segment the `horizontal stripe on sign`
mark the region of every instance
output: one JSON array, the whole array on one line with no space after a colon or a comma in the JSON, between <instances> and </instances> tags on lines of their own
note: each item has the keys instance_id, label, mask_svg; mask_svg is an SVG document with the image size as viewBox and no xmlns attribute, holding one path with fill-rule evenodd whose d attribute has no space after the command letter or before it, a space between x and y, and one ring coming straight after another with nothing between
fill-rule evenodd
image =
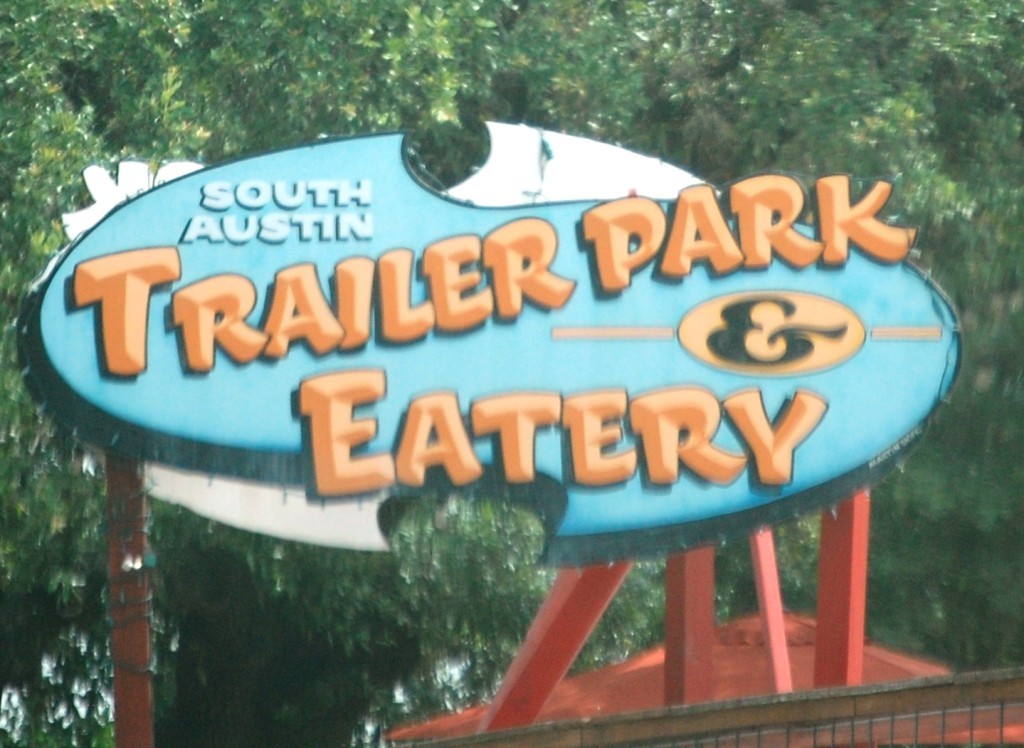
<instances>
[{"instance_id":1,"label":"horizontal stripe on sign","mask_svg":"<svg viewBox=\"0 0 1024 748\"><path fill-rule=\"evenodd\" d=\"M614 326L607 327L556 327L551 329L551 336L553 340L582 340L605 339L641 339L645 340L660 339L671 339L675 337L675 330L669 327Z\"/></svg>"},{"instance_id":2,"label":"horizontal stripe on sign","mask_svg":"<svg viewBox=\"0 0 1024 748\"><path fill-rule=\"evenodd\" d=\"M942 328L937 326L876 326L871 329L871 338L875 340L918 340L927 341L942 340Z\"/></svg>"}]
</instances>

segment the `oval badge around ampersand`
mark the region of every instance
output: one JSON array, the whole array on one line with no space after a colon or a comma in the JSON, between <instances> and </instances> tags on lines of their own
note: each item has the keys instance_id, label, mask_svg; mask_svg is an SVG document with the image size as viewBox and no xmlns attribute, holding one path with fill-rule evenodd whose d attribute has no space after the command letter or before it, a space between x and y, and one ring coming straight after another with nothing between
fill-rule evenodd
<instances>
[{"instance_id":1,"label":"oval badge around ampersand","mask_svg":"<svg viewBox=\"0 0 1024 748\"><path fill-rule=\"evenodd\" d=\"M275 533L275 519L246 521L286 497L307 526L338 510L375 534L380 507L437 490L511 498L538 510L548 532L545 559L556 564L584 564L658 554L723 538L839 500L878 479L904 455L953 384L960 351L958 320L942 292L907 260L915 235L883 215L891 185L828 175L806 185L781 174L755 175L719 189L690 179L648 190L614 159L621 150L593 144L610 158L570 159L571 138L528 131L543 141L539 189L508 206L486 206L435 193L409 174L399 134L329 141L192 171L124 201L56 257L32 290L19 323L20 348L30 388L45 411L88 444L148 463L153 493L253 529ZM548 202L543 177L574 165L590 174L623 177L591 199ZM328 524L299 531L282 521L280 534L335 545L371 547ZM203 487L227 486L231 509L223 497L202 495ZM493 153L485 171L503 181Z\"/></svg>"}]
</instances>

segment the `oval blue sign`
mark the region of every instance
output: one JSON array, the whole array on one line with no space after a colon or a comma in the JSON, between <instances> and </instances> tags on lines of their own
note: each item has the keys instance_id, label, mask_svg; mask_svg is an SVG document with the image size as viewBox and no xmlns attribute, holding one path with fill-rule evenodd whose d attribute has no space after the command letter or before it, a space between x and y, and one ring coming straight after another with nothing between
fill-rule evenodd
<instances>
[{"instance_id":1,"label":"oval blue sign","mask_svg":"<svg viewBox=\"0 0 1024 748\"><path fill-rule=\"evenodd\" d=\"M956 316L938 287L905 261L914 234L878 218L890 187L881 182L855 201L846 177L826 177L815 183L817 226L800 226L804 197L800 183L781 175L751 176L718 195L708 184L685 187L671 202L638 197L500 208L474 207L426 190L405 169L400 134L325 142L193 172L127 201L62 253L30 294L18 328L31 391L53 417L96 446L178 468L278 484L302 484L316 502L413 495L433 486L502 493L538 508L549 530L548 560L579 564L652 554L702 543L842 498L877 478L899 458L953 384L960 346Z\"/></svg>"}]
</instances>

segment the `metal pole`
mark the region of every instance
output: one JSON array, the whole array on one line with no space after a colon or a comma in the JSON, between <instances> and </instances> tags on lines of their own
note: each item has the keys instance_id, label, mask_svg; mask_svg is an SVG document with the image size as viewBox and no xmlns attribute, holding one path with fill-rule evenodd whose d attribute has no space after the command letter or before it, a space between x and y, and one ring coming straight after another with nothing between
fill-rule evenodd
<instances>
[{"instance_id":1,"label":"metal pole","mask_svg":"<svg viewBox=\"0 0 1024 748\"><path fill-rule=\"evenodd\" d=\"M152 659L150 632L152 601L149 583L149 569L152 557L148 544L148 502L143 486L140 465L135 461L107 454L106 465L109 611L112 625L111 652L113 675L115 743L118 748L154 748L153 720Z\"/></svg>"}]
</instances>

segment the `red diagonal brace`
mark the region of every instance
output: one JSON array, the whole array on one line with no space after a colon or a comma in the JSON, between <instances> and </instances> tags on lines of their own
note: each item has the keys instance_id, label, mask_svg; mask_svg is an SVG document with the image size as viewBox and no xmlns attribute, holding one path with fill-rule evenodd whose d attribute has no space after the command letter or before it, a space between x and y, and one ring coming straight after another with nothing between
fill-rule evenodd
<instances>
[{"instance_id":1,"label":"red diagonal brace","mask_svg":"<svg viewBox=\"0 0 1024 748\"><path fill-rule=\"evenodd\" d=\"M482 732L531 725L555 688L565 675L631 568L632 562L620 562L612 565L561 570L530 628L525 640L504 678L502 684L477 731Z\"/></svg>"},{"instance_id":2,"label":"red diagonal brace","mask_svg":"<svg viewBox=\"0 0 1024 748\"><path fill-rule=\"evenodd\" d=\"M868 491L859 491L850 499L839 505L834 512L823 512L821 527L814 683L816 687L856 685L862 682L864 644L870 504Z\"/></svg>"},{"instance_id":3,"label":"red diagonal brace","mask_svg":"<svg viewBox=\"0 0 1024 748\"><path fill-rule=\"evenodd\" d=\"M767 527L756 532L750 536L750 543L765 649L768 655L771 668L775 693L787 693L793 690L791 667L787 643L773 532Z\"/></svg>"}]
</instances>

